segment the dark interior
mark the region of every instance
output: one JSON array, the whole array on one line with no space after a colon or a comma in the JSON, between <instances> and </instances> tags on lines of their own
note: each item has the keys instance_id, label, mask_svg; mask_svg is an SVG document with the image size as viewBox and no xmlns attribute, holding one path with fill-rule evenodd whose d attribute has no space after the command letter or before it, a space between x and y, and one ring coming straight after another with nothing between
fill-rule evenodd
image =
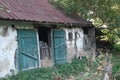
<instances>
[{"instance_id":1,"label":"dark interior","mask_svg":"<svg viewBox=\"0 0 120 80\"><path fill-rule=\"evenodd\" d=\"M50 29L45 27L40 27L38 28L39 32L39 41L43 41L47 43L48 45L49 43L49 39L50 41L49 37L50 33Z\"/></svg>"},{"instance_id":2,"label":"dark interior","mask_svg":"<svg viewBox=\"0 0 120 80\"><path fill-rule=\"evenodd\" d=\"M50 50L51 44L51 29L46 27L39 27L38 29L39 35L39 39L40 53L40 59L42 60L46 58L47 57L49 59L51 59L51 54Z\"/></svg>"},{"instance_id":3,"label":"dark interior","mask_svg":"<svg viewBox=\"0 0 120 80\"><path fill-rule=\"evenodd\" d=\"M84 34L88 35L86 34L88 34L88 29L86 28L82 29L84 30Z\"/></svg>"}]
</instances>

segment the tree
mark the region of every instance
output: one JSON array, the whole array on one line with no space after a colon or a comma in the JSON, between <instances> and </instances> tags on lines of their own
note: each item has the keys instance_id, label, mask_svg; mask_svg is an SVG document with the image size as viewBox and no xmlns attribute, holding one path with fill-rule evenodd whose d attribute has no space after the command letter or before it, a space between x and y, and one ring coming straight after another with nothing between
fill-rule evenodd
<instances>
[{"instance_id":1,"label":"tree","mask_svg":"<svg viewBox=\"0 0 120 80\"><path fill-rule=\"evenodd\" d=\"M58 7L62 9L65 13L70 14L75 14L84 18L87 20L94 22L92 23L98 28L100 28L103 27L107 29L102 29L102 31L105 35L104 36L100 36L102 39L103 40L109 41L114 44L115 43L119 41L120 35L120 0L50 0L52 3L56 5L56 7Z\"/></svg>"}]
</instances>

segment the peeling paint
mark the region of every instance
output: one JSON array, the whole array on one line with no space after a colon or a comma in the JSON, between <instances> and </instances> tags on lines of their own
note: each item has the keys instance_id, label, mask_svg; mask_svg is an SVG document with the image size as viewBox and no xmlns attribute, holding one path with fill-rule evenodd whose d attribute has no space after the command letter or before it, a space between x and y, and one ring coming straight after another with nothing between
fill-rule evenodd
<instances>
[{"instance_id":1,"label":"peeling paint","mask_svg":"<svg viewBox=\"0 0 120 80\"><path fill-rule=\"evenodd\" d=\"M16 58L15 54L16 56L16 51L18 47L17 36L17 30L15 29L34 29L33 24L29 22L26 22L22 21L24 22L18 21L4 21L0 20L0 77L3 77L7 75L7 74L11 74L10 73L11 68L13 71L14 69L16 73L17 72L16 68L17 64L16 66L17 63L16 62Z\"/></svg>"},{"instance_id":2,"label":"peeling paint","mask_svg":"<svg viewBox=\"0 0 120 80\"><path fill-rule=\"evenodd\" d=\"M82 30L75 30L76 39L74 40L76 40L75 43L76 47L78 51L83 50L83 35L84 37L83 32Z\"/></svg>"},{"instance_id":3,"label":"peeling paint","mask_svg":"<svg viewBox=\"0 0 120 80\"><path fill-rule=\"evenodd\" d=\"M15 63L14 59L15 51L17 48L17 40L16 42L17 36L17 31L12 29L12 27L7 27L7 30L6 28L5 30L6 26L0 26L0 33L2 33L4 29L5 31L6 29L5 33L8 32L6 33L10 35L4 36L2 35L4 34L0 34L0 77L4 77L5 75L9 74L11 69L15 70L15 65L14 61Z\"/></svg>"},{"instance_id":4,"label":"peeling paint","mask_svg":"<svg viewBox=\"0 0 120 80\"><path fill-rule=\"evenodd\" d=\"M79 52L83 51L83 40L84 36L83 29L79 28L73 28L67 29L68 28L64 29L66 33L66 38L67 52L67 58L68 62L71 62L73 58L76 54L77 57L79 54ZM69 40L68 33L71 32L72 32L73 36L71 37L73 38L71 42L71 40Z\"/></svg>"},{"instance_id":5,"label":"peeling paint","mask_svg":"<svg viewBox=\"0 0 120 80\"><path fill-rule=\"evenodd\" d=\"M69 47L73 47L76 48L77 45L77 49L79 49L79 48L83 48L83 36L84 36L83 31L81 28L64 29L66 31L66 40L67 40L67 46L69 48ZM72 32L73 35L73 40L72 41L69 41L69 39L68 39L68 34L69 32ZM75 36L75 34L77 35ZM77 34L76 33L77 33Z\"/></svg>"},{"instance_id":6,"label":"peeling paint","mask_svg":"<svg viewBox=\"0 0 120 80\"><path fill-rule=\"evenodd\" d=\"M1 33L3 37L5 37L9 36L8 29L8 27L4 28L3 27L2 33Z\"/></svg>"}]
</instances>

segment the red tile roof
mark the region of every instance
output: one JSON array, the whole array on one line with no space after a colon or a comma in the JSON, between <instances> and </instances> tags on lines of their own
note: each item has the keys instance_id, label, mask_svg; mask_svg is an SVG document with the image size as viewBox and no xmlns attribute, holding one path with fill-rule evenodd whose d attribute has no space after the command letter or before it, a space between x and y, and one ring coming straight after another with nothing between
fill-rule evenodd
<instances>
[{"instance_id":1,"label":"red tile roof","mask_svg":"<svg viewBox=\"0 0 120 80\"><path fill-rule=\"evenodd\" d=\"M92 25L91 23L84 20L81 20L83 19L77 21L64 15L61 11L55 8L54 7L54 6L49 3L48 0L0 0L0 19L18 20L33 21L45 22L50 23L56 23L71 24L75 24L88 25Z\"/></svg>"}]
</instances>

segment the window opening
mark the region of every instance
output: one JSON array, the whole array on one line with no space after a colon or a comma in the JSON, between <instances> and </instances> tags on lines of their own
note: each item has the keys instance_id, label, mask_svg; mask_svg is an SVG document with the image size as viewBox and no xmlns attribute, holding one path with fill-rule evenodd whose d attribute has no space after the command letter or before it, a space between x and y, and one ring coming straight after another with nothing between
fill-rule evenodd
<instances>
[{"instance_id":1,"label":"window opening","mask_svg":"<svg viewBox=\"0 0 120 80\"><path fill-rule=\"evenodd\" d=\"M84 28L84 34L88 35L86 34L88 34L88 29Z\"/></svg>"},{"instance_id":2,"label":"window opening","mask_svg":"<svg viewBox=\"0 0 120 80\"><path fill-rule=\"evenodd\" d=\"M71 41L73 40L73 33L72 32L68 32L68 40Z\"/></svg>"}]
</instances>

